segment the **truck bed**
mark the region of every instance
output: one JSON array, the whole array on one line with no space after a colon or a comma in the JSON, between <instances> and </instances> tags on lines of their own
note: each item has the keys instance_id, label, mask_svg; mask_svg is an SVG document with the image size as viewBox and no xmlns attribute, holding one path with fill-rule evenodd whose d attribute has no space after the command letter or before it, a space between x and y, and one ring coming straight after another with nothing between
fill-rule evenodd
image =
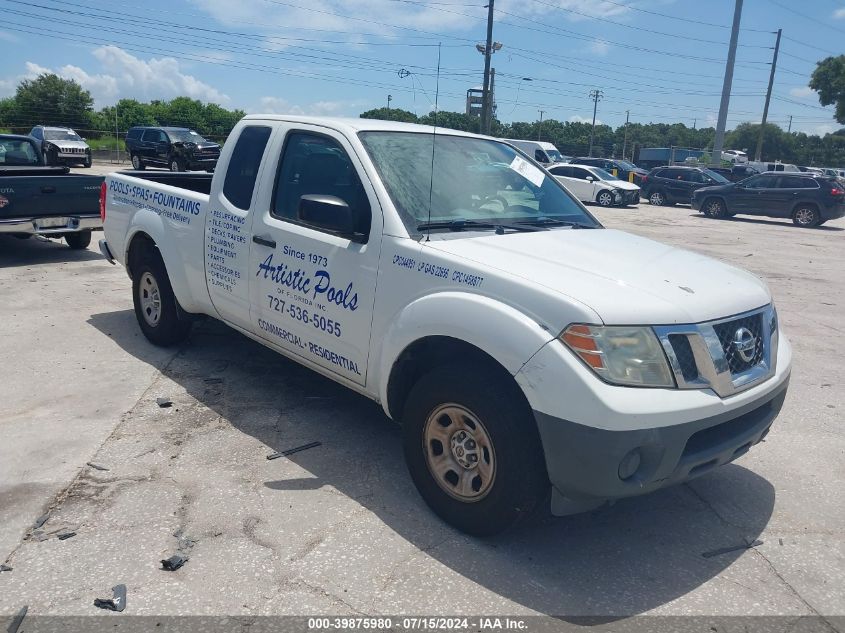
<instances>
[{"instance_id":1,"label":"truck bed","mask_svg":"<svg viewBox=\"0 0 845 633\"><path fill-rule=\"evenodd\" d=\"M198 173L184 172L178 173L165 171L159 172L137 171L130 170L118 172L119 174L143 180L167 185L181 189L184 189L204 194L210 194L213 173L196 172Z\"/></svg>"},{"instance_id":2,"label":"truck bed","mask_svg":"<svg viewBox=\"0 0 845 633\"><path fill-rule=\"evenodd\" d=\"M99 216L99 192L104 176L72 174L64 167L5 167L0 169L0 224L32 219L54 217L64 217Z\"/></svg>"}]
</instances>

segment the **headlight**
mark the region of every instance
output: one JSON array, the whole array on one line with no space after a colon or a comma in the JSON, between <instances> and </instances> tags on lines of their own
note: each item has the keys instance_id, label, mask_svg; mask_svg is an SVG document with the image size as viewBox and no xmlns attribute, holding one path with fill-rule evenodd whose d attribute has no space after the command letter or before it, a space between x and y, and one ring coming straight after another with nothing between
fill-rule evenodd
<instances>
[{"instance_id":1,"label":"headlight","mask_svg":"<svg viewBox=\"0 0 845 633\"><path fill-rule=\"evenodd\" d=\"M560 336L561 341L603 380L614 384L632 386L666 387L670 388L676 385L661 345L650 327L617 326L603 326L576 324L569 326Z\"/></svg>"}]
</instances>

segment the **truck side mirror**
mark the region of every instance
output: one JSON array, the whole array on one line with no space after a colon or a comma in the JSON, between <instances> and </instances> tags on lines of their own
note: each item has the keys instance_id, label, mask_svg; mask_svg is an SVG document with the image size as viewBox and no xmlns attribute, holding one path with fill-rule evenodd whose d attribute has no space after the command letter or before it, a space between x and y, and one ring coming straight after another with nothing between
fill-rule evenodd
<instances>
[{"instance_id":1,"label":"truck side mirror","mask_svg":"<svg viewBox=\"0 0 845 633\"><path fill-rule=\"evenodd\" d=\"M298 219L303 222L353 239L361 236L355 236L355 224L353 211L344 200L335 196L318 194L310 194L301 196L298 207Z\"/></svg>"}]
</instances>

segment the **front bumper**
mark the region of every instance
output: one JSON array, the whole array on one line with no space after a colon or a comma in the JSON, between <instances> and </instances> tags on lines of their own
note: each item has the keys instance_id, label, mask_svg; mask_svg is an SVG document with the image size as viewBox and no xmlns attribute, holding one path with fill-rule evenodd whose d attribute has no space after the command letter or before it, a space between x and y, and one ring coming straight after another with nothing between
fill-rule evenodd
<instances>
[{"instance_id":1,"label":"front bumper","mask_svg":"<svg viewBox=\"0 0 845 633\"><path fill-rule=\"evenodd\" d=\"M56 226L41 225L42 221L56 219L48 217L30 218L0 219L0 233L10 233L40 235L55 235L92 230L102 230L102 221L99 215L91 216L61 216L63 224Z\"/></svg>"},{"instance_id":2,"label":"front bumper","mask_svg":"<svg viewBox=\"0 0 845 633\"><path fill-rule=\"evenodd\" d=\"M736 459L765 437L784 402L788 386L788 378L773 392L758 400L726 413L673 426L625 431L610 431L582 425L534 411L543 444L550 478L558 494L567 499L576 501L617 499L647 493L663 487L683 482Z\"/></svg>"},{"instance_id":3,"label":"front bumper","mask_svg":"<svg viewBox=\"0 0 845 633\"><path fill-rule=\"evenodd\" d=\"M188 169L195 170L212 170L216 167L219 157L213 158L193 158L188 161L187 165Z\"/></svg>"}]
</instances>

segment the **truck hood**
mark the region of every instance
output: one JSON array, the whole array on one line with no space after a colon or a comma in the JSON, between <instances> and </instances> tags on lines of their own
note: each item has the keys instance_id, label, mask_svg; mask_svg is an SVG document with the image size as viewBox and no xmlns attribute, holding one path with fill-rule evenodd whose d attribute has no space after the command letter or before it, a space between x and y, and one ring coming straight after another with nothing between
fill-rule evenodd
<instances>
[{"instance_id":1,"label":"truck hood","mask_svg":"<svg viewBox=\"0 0 845 633\"><path fill-rule=\"evenodd\" d=\"M480 270L497 271L504 276L515 276L529 283L539 284L592 308L606 324L653 325L701 322L733 315L768 304L772 300L766 285L752 274L708 257L616 230L582 230L554 229L549 231L426 241L425 246L477 263Z\"/></svg>"},{"instance_id":2,"label":"truck hood","mask_svg":"<svg viewBox=\"0 0 845 633\"><path fill-rule=\"evenodd\" d=\"M84 149L88 148L88 144L83 141L61 140L49 140L44 142L57 147L62 150L73 149Z\"/></svg>"}]
</instances>

